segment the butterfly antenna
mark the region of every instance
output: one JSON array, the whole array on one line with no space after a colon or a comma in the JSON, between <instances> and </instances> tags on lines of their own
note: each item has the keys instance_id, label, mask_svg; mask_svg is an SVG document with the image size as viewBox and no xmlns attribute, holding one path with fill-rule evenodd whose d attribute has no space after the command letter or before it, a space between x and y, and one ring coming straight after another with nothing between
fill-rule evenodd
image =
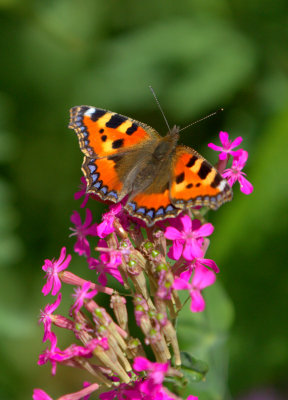
<instances>
[{"instance_id":1,"label":"butterfly antenna","mask_svg":"<svg viewBox=\"0 0 288 400\"><path fill-rule=\"evenodd\" d=\"M152 87L153 86L149 86L149 88L151 91L160 110L167 126L170 133L171 130L165 115L158 99Z\"/></svg>"},{"instance_id":2,"label":"butterfly antenna","mask_svg":"<svg viewBox=\"0 0 288 400\"><path fill-rule=\"evenodd\" d=\"M225 111L223 110L225 109L221 108L212 113L194 122L179 130L180 133L182 131L193 125L198 123L215 115L219 113L220 112Z\"/></svg>"}]
</instances>

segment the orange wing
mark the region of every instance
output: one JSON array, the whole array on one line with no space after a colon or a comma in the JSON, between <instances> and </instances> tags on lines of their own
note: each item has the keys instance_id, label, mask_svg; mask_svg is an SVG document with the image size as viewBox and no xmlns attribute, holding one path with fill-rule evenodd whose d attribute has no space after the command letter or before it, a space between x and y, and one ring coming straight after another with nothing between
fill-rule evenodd
<instances>
[{"instance_id":1,"label":"orange wing","mask_svg":"<svg viewBox=\"0 0 288 400\"><path fill-rule=\"evenodd\" d=\"M70 119L69 128L74 129L77 134L82 152L88 157L95 158L101 158L126 152L143 146L147 143L160 138L159 134L152 128L140 122L119 114L98 108L87 106L77 106L70 109Z\"/></svg>"},{"instance_id":2,"label":"orange wing","mask_svg":"<svg viewBox=\"0 0 288 400\"><path fill-rule=\"evenodd\" d=\"M176 151L172 165L172 178L170 186L170 196L172 204L176 207L183 209L194 206L207 206L213 209L216 209L225 202L230 201L233 195L232 190L225 179L223 179L219 172L211 165L199 154L194 150L188 147L182 146L177 146Z\"/></svg>"}]
</instances>

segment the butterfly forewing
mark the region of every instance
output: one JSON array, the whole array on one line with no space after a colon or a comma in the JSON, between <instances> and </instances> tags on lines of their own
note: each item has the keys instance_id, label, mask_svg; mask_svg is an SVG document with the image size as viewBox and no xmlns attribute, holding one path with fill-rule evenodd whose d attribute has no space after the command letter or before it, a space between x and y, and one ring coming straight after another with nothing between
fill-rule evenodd
<instances>
[{"instance_id":1,"label":"butterfly forewing","mask_svg":"<svg viewBox=\"0 0 288 400\"><path fill-rule=\"evenodd\" d=\"M170 185L170 194L171 200L175 207L183 209L194 206L207 206L213 209L217 209L223 203L232 199L232 190L225 179L223 179L219 172L199 154L191 148L184 146L177 146L174 158L172 164L172 177Z\"/></svg>"},{"instance_id":2,"label":"butterfly forewing","mask_svg":"<svg viewBox=\"0 0 288 400\"><path fill-rule=\"evenodd\" d=\"M69 127L76 131L79 141L81 149L86 156L93 158L101 158L121 153L126 152L139 146L141 147L151 140L156 140L160 137L155 130L148 126L123 115L98 108L87 106L77 106L70 109L70 120Z\"/></svg>"}]
</instances>

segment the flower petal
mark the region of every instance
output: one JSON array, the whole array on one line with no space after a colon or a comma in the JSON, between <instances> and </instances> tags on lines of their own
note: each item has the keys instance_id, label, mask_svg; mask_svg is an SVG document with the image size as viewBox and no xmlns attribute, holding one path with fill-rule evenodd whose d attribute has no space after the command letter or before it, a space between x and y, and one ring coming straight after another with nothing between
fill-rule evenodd
<instances>
[{"instance_id":1,"label":"flower petal","mask_svg":"<svg viewBox=\"0 0 288 400\"><path fill-rule=\"evenodd\" d=\"M177 290L186 290L190 288L191 286L188 282L180 278L176 277L173 284L173 288Z\"/></svg>"},{"instance_id":2,"label":"flower petal","mask_svg":"<svg viewBox=\"0 0 288 400\"><path fill-rule=\"evenodd\" d=\"M211 285L215 282L216 278L216 277L213 271L209 270L200 264L195 270L194 277L193 275L192 281L192 285L198 289L200 290L206 287Z\"/></svg>"},{"instance_id":3,"label":"flower petal","mask_svg":"<svg viewBox=\"0 0 288 400\"><path fill-rule=\"evenodd\" d=\"M204 237L209 236L213 233L214 229L214 226L210 223L205 223L207 224L204 224L194 233L195 237Z\"/></svg>"},{"instance_id":4,"label":"flower petal","mask_svg":"<svg viewBox=\"0 0 288 400\"><path fill-rule=\"evenodd\" d=\"M179 260L182 254L183 250L183 241L177 240L175 240L169 250L167 256L168 254L168 257L175 260Z\"/></svg>"},{"instance_id":5,"label":"flower petal","mask_svg":"<svg viewBox=\"0 0 288 400\"><path fill-rule=\"evenodd\" d=\"M231 149L236 147L241 144L241 143L243 140L244 139L240 136L238 137L233 141L232 142L230 145L230 147Z\"/></svg>"},{"instance_id":6,"label":"flower petal","mask_svg":"<svg viewBox=\"0 0 288 400\"><path fill-rule=\"evenodd\" d=\"M81 227L81 219L80 215L77 211L73 211L73 213L70 218L71 221L76 227L80 225Z\"/></svg>"},{"instance_id":7,"label":"flower petal","mask_svg":"<svg viewBox=\"0 0 288 400\"><path fill-rule=\"evenodd\" d=\"M190 308L192 312L200 312L204 310L205 308L205 302L202 295L201 295L200 291L196 290L193 290L191 293L191 304Z\"/></svg>"},{"instance_id":8,"label":"flower petal","mask_svg":"<svg viewBox=\"0 0 288 400\"><path fill-rule=\"evenodd\" d=\"M227 152L221 152L219 155L219 159L222 161L226 160L228 157L228 156Z\"/></svg>"},{"instance_id":9,"label":"flower petal","mask_svg":"<svg viewBox=\"0 0 288 400\"><path fill-rule=\"evenodd\" d=\"M182 235L176 228L172 227L167 227L164 235L166 238L171 240L182 239Z\"/></svg>"},{"instance_id":10,"label":"flower petal","mask_svg":"<svg viewBox=\"0 0 288 400\"><path fill-rule=\"evenodd\" d=\"M140 357L136 357L134 360L133 368L138 372L148 370L150 367L151 362L146 359L147 358L142 357L138 356Z\"/></svg>"},{"instance_id":11,"label":"flower petal","mask_svg":"<svg viewBox=\"0 0 288 400\"><path fill-rule=\"evenodd\" d=\"M215 151L221 151L223 150L222 147L219 146L212 143L210 143L209 142L208 147L214 150Z\"/></svg>"},{"instance_id":12,"label":"flower petal","mask_svg":"<svg viewBox=\"0 0 288 400\"><path fill-rule=\"evenodd\" d=\"M248 195L252 193L254 189L253 185L244 177L243 176L239 176L239 179L240 189L244 194Z\"/></svg>"},{"instance_id":13,"label":"flower petal","mask_svg":"<svg viewBox=\"0 0 288 400\"><path fill-rule=\"evenodd\" d=\"M229 141L229 134L226 132L220 131L219 136L221 142L224 147L228 147L226 146L230 144Z\"/></svg>"},{"instance_id":14,"label":"flower petal","mask_svg":"<svg viewBox=\"0 0 288 400\"><path fill-rule=\"evenodd\" d=\"M190 233L192 229L192 222L191 218L187 215L185 215L181 217L181 222L185 233Z\"/></svg>"}]
</instances>

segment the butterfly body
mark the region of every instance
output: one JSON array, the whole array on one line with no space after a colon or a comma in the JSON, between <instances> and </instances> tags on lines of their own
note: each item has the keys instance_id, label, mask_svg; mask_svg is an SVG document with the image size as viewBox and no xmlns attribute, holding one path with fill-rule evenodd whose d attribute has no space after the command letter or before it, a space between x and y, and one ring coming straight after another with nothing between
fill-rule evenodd
<instances>
[{"instance_id":1,"label":"butterfly body","mask_svg":"<svg viewBox=\"0 0 288 400\"><path fill-rule=\"evenodd\" d=\"M162 137L152 128L140 122L116 113L89 106L78 106L71 109L69 127L76 131L84 158L82 169L87 182L87 191L98 195L104 200L109 200L116 203L122 200L127 196L125 207L131 215L144 220L149 227L159 220L177 216L183 209L197 205L210 207L216 210L221 204L232 199L232 191L229 185L209 163L193 149L177 144L179 137L179 129L175 126L166 136Z\"/></svg>"}]
</instances>

